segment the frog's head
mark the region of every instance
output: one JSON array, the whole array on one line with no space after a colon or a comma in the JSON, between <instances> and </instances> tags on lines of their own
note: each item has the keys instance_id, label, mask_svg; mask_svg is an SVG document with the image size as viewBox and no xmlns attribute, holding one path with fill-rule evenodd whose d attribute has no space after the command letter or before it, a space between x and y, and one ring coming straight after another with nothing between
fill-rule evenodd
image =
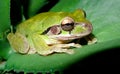
<instances>
[{"instance_id":1,"label":"frog's head","mask_svg":"<svg viewBox=\"0 0 120 74\"><path fill-rule=\"evenodd\" d=\"M92 27L91 23L87 20L85 18L85 13L83 11L79 10L76 11L72 12L74 13L71 13L63 18L62 19L60 22L61 23L53 26L50 26L49 29L48 27L46 31L44 31L44 34L46 34L55 39L63 41L67 40L71 40L84 37L88 35L92 32Z\"/></svg>"}]
</instances>

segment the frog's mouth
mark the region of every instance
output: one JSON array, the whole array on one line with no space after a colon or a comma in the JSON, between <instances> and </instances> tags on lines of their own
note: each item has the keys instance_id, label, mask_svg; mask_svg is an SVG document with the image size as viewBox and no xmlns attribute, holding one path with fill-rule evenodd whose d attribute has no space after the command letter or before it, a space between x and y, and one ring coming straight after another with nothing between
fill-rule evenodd
<instances>
[{"instance_id":1,"label":"frog's mouth","mask_svg":"<svg viewBox=\"0 0 120 74\"><path fill-rule=\"evenodd\" d=\"M62 32L63 30L61 26L62 25L55 25L50 27L45 31L42 33L48 35L49 37L57 40L63 41L68 40L72 40L84 37L88 35L92 32L92 27L91 23L81 22L76 22L78 23L74 23L74 29L73 29L70 31L65 31L69 33L66 34L63 34ZM74 31L75 27L80 27L85 28L85 30L81 32L73 33L72 32ZM67 26L66 28L68 28ZM69 26L69 25L68 24L68 26Z\"/></svg>"}]
</instances>

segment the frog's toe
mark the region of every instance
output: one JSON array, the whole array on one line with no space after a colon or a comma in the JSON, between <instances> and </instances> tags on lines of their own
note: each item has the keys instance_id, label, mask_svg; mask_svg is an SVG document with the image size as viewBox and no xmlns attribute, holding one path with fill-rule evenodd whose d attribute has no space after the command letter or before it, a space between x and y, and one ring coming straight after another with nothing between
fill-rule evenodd
<instances>
[{"instance_id":1,"label":"frog's toe","mask_svg":"<svg viewBox=\"0 0 120 74\"><path fill-rule=\"evenodd\" d=\"M82 46L79 44L73 43L69 43L67 44L57 44L56 47L67 49L71 49L69 48L74 47L78 48Z\"/></svg>"},{"instance_id":2,"label":"frog's toe","mask_svg":"<svg viewBox=\"0 0 120 74\"><path fill-rule=\"evenodd\" d=\"M44 56L50 55L54 53L62 53L73 54L75 52L73 51L75 50L62 48L54 46L52 47L51 48L51 49L39 52L37 53Z\"/></svg>"},{"instance_id":3,"label":"frog's toe","mask_svg":"<svg viewBox=\"0 0 120 74\"><path fill-rule=\"evenodd\" d=\"M61 45L53 46L51 50L53 54L54 53L64 53L73 54L74 52L74 50L68 48L71 48L69 47L65 44L65 46L62 44L63 45L59 44Z\"/></svg>"},{"instance_id":4,"label":"frog's toe","mask_svg":"<svg viewBox=\"0 0 120 74\"><path fill-rule=\"evenodd\" d=\"M84 38L88 41L88 45L92 44L97 43L97 38L93 35L91 34L88 36Z\"/></svg>"},{"instance_id":5,"label":"frog's toe","mask_svg":"<svg viewBox=\"0 0 120 74\"><path fill-rule=\"evenodd\" d=\"M93 38L93 39L88 41L88 45L93 44L97 42L97 38Z\"/></svg>"},{"instance_id":6,"label":"frog's toe","mask_svg":"<svg viewBox=\"0 0 120 74\"><path fill-rule=\"evenodd\" d=\"M78 48L82 46L80 44L70 43L68 44L59 44L52 46L52 50L51 48L52 54L54 52L58 53L62 53L73 54L74 52L75 51L70 48L72 47L74 47Z\"/></svg>"},{"instance_id":7,"label":"frog's toe","mask_svg":"<svg viewBox=\"0 0 120 74\"><path fill-rule=\"evenodd\" d=\"M73 54L74 52L74 50L70 49L57 49L53 51L59 53L64 53Z\"/></svg>"}]
</instances>

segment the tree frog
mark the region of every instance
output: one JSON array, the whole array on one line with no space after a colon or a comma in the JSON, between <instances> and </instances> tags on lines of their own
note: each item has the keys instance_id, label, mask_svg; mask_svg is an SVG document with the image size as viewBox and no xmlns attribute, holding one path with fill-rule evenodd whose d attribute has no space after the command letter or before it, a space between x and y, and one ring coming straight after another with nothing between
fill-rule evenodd
<instances>
[{"instance_id":1,"label":"tree frog","mask_svg":"<svg viewBox=\"0 0 120 74\"><path fill-rule=\"evenodd\" d=\"M21 23L17 26L16 31L15 33L12 32L7 35L8 40L11 46L13 47L14 51L23 54L33 54L37 53L41 55L48 55L54 53L64 53L73 54L74 52L74 50L69 48L72 47L80 47L80 45L71 41L75 40L88 36L90 34L91 34L93 28L92 27L91 23L87 20L85 16L85 12L83 10L79 9L76 10L72 12L45 12L38 14L27 20Z\"/></svg>"}]
</instances>

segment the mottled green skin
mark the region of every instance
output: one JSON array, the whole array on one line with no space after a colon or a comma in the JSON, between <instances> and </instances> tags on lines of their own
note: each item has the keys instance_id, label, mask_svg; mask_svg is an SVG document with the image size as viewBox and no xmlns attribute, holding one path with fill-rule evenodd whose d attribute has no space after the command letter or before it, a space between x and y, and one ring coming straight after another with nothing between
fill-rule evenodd
<instances>
[{"instance_id":1,"label":"mottled green skin","mask_svg":"<svg viewBox=\"0 0 120 74\"><path fill-rule=\"evenodd\" d=\"M74 19L75 22L88 21L85 19L84 12L81 10L77 10L74 12L69 13L65 12L49 12L41 13L33 17L22 23L18 25L17 32L19 32L23 34L28 34L37 32L36 33L38 32L40 34L44 31L49 27L55 25L60 25L63 18L67 17L68 16Z\"/></svg>"}]
</instances>

